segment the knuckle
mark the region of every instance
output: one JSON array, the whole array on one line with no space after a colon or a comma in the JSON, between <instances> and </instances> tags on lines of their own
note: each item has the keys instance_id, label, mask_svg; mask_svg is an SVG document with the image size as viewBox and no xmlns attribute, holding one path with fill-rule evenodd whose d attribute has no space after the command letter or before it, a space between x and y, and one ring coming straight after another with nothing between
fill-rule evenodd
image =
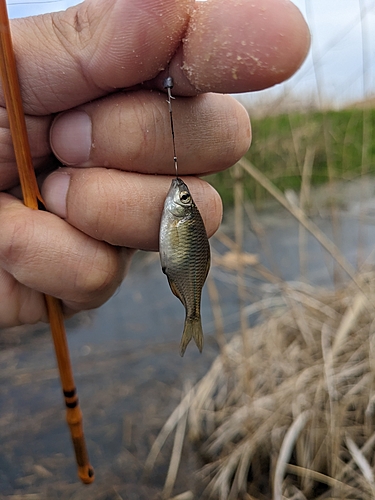
<instances>
[{"instance_id":1,"label":"knuckle","mask_svg":"<svg viewBox=\"0 0 375 500\"><path fill-rule=\"evenodd\" d=\"M140 197L142 193L138 194L136 186L131 182L127 180L127 176L124 172L108 169L99 169L84 177L76 178L73 182L73 193L70 198L68 209L69 221L83 232L98 240L102 240L108 243L115 245L120 244L117 237L118 227L123 227L125 214L130 218L135 210Z\"/></svg>"},{"instance_id":2,"label":"knuckle","mask_svg":"<svg viewBox=\"0 0 375 500\"><path fill-rule=\"evenodd\" d=\"M121 282L123 275L123 266L119 254L119 250L104 243L98 241L98 247L94 256L91 256L90 265L88 266L87 258L83 259L78 269L75 282L75 289L76 293L75 302L81 303L94 303L98 301L101 303L108 299Z\"/></svg>"},{"instance_id":3,"label":"knuckle","mask_svg":"<svg viewBox=\"0 0 375 500\"><path fill-rule=\"evenodd\" d=\"M134 165L145 166L150 157L160 156L161 152L160 149L164 149L160 140L162 127L169 124L166 120L161 108L159 100L150 99L150 95L144 92L139 92L131 96L131 100L126 108L123 109L121 115L121 127L125 134L130 135L129 139L124 146L126 149L121 153L127 155L132 161Z\"/></svg>"},{"instance_id":4,"label":"knuckle","mask_svg":"<svg viewBox=\"0 0 375 500\"><path fill-rule=\"evenodd\" d=\"M103 239L103 232L111 228L112 224L114 211L116 210L116 204L111 191L108 187L108 182L110 178L110 170L101 170L94 173L97 175L89 175L84 178L79 180L78 184L74 186L77 199L73 201L74 205L70 206L68 210L72 215L76 224L81 230L97 239ZM108 217L111 213L112 217Z\"/></svg>"},{"instance_id":5,"label":"knuckle","mask_svg":"<svg viewBox=\"0 0 375 500\"><path fill-rule=\"evenodd\" d=\"M27 218L19 215L18 211L13 211L3 218L0 227L1 236L0 247L0 257L5 268L6 269L12 271L20 264L25 264L25 261L31 260L37 249L31 245L35 231L34 223L32 218Z\"/></svg>"},{"instance_id":6,"label":"knuckle","mask_svg":"<svg viewBox=\"0 0 375 500\"><path fill-rule=\"evenodd\" d=\"M91 55L95 48L93 41L95 31L87 4L84 2L72 9L68 9L64 14L58 13L51 15L51 26L57 42L59 52L62 51L79 71L83 78L90 83L93 84L89 69L90 65L86 62L91 60ZM63 54L61 57L64 58Z\"/></svg>"},{"instance_id":7,"label":"knuckle","mask_svg":"<svg viewBox=\"0 0 375 500\"><path fill-rule=\"evenodd\" d=\"M61 47L71 56L77 52L77 41L79 44L80 48L85 48L92 38L92 35L89 18L86 4L81 4L70 11L66 11L64 16L59 13L52 13L51 18L52 29Z\"/></svg>"}]
</instances>

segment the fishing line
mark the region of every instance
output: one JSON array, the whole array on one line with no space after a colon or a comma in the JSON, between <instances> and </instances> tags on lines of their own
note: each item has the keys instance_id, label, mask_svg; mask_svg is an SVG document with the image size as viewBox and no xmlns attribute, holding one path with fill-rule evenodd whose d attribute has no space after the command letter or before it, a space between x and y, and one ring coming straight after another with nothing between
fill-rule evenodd
<instances>
[{"instance_id":1,"label":"fishing line","mask_svg":"<svg viewBox=\"0 0 375 500\"><path fill-rule=\"evenodd\" d=\"M173 121L172 108L171 99L175 99L174 98L171 94L171 89L173 88L174 82L172 77L168 76L164 81L163 87L167 90L168 95L168 99L167 101L169 109L172 138L173 145L174 163L176 175L176 178L178 178L178 166L177 159L175 142L174 127Z\"/></svg>"}]
</instances>

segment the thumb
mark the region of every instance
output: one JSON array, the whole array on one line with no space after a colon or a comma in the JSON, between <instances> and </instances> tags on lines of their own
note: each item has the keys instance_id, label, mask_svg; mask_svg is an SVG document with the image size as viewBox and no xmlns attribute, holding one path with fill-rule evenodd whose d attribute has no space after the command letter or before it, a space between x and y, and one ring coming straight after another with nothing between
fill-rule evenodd
<instances>
[{"instance_id":1,"label":"thumb","mask_svg":"<svg viewBox=\"0 0 375 500\"><path fill-rule=\"evenodd\" d=\"M187 26L191 0L85 0L84 2L63 12L54 13L12 21L12 30L26 113L37 115L61 111L106 94L118 88L130 87L155 76L165 65L175 51ZM0 102L4 99L0 94Z\"/></svg>"}]
</instances>

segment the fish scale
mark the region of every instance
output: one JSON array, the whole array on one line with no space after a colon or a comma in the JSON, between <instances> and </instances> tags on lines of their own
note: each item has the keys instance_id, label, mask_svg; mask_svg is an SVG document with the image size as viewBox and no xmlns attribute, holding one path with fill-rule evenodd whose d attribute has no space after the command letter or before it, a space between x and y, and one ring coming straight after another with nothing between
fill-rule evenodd
<instances>
[{"instance_id":1,"label":"fish scale","mask_svg":"<svg viewBox=\"0 0 375 500\"><path fill-rule=\"evenodd\" d=\"M203 220L192 198L187 185L179 178L173 179L165 201L161 221L159 241L160 247L160 257L163 271L167 276L172 292L179 298L186 310L185 324L180 347L180 352L182 356L192 337L201 352L203 345L203 335L201 323L200 308L202 289L207 276L210 264L210 248Z\"/></svg>"}]
</instances>

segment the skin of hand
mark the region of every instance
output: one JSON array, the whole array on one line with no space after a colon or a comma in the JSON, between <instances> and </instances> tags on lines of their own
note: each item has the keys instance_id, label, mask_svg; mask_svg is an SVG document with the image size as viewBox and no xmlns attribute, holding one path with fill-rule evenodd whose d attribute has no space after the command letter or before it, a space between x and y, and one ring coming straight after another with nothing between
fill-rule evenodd
<instances>
[{"instance_id":1,"label":"skin of hand","mask_svg":"<svg viewBox=\"0 0 375 500\"><path fill-rule=\"evenodd\" d=\"M135 249L157 250L160 215L174 169L168 109L162 81L169 74L174 80L173 114L180 175L200 175L225 169L237 161L248 149L252 137L248 114L232 97L223 94L263 89L284 81L298 69L308 52L310 41L309 31L298 9L288 0L206 0L88 0L63 12L16 20L11 25L33 158L48 212L33 211L22 205L4 100L0 92L0 328L48 320L42 292L62 299L66 315L99 306L113 294L123 279ZM222 212L221 201L213 188L196 176L188 179L191 192L202 214L209 237L219 228Z\"/></svg>"}]
</instances>

